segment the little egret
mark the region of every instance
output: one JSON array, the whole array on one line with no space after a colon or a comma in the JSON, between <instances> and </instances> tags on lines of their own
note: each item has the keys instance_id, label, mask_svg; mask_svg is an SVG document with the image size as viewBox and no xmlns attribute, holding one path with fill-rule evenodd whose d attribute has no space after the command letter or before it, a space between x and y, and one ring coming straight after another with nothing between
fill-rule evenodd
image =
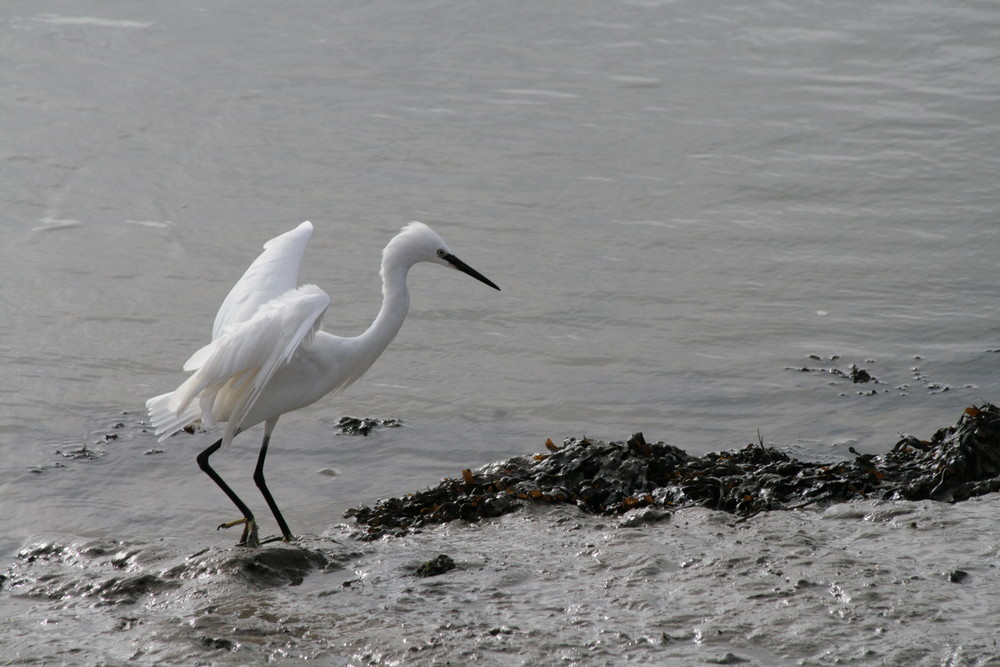
<instances>
[{"instance_id":1,"label":"little egret","mask_svg":"<svg viewBox=\"0 0 1000 667\"><path fill-rule=\"evenodd\" d=\"M199 422L208 428L225 421L224 436L196 457L200 468L220 487L242 514L241 519L220 525L221 529L243 524L240 546L260 545L253 513L209 464L209 457L244 430L264 422L264 433L253 478L277 522L285 541L294 539L264 480L263 468L271 434L281 415L311 404L327 394L340 392L361 377L382 353L400 330L410 304L406 280L409 269L416 263L427 262L457 269L498 290L498 286L456 257L434 230L419 222L409 223L387 244L382 253L381 271L383 301L375 321L357 337L339 337L319 330L330 297L315 285L297 286L299 268L314 226L308 221L264 244L264 252L255 260L226 297L214 321L212 342L194 353L182 369L194 373L173 392L150 398L146 403L155 432L163 440L182 429Z\"/></svg>"}]
</instances>

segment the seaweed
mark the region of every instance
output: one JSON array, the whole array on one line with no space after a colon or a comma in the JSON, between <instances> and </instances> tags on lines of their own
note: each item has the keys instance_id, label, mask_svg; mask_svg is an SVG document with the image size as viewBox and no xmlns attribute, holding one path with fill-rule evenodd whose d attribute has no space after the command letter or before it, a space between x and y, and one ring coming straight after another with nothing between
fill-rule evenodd
<instances>
[{"instance_id":1,"label":"seaweed","mask_svg":"<svg viewBox=\"0 0 1000 667\"><path fill-rule=\"evenodd\" d=\"M801 461L773 447L754 442L741 449L697 456L662 442L648 443L640 432L621 443L569 437L562 446L546 441L548 453L517 457L462 472L461 479L446 478L434 487L405 496L379 500L374 506L357 506L344 514L362 527L358 537L368 540L454 520L474 521L508 514L530 503L570 503L589 513L614 516L642 506L666 510L697 505L731 513L743 520L761 512L863 499L960 501L1000 489L1000 409L993 405L966 408L956 425L940 429L928 441L905 435L885 455L861 454L852 449L853 459L830 464Z\"/></svg>"}]
</instances>

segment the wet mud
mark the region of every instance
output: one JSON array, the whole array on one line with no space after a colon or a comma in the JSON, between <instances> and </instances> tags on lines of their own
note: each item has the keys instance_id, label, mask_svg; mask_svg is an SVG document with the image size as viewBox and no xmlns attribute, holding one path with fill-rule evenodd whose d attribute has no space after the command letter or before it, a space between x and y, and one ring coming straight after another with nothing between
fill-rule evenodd
<instances>
[{"instance_id":1,"label":"wet mud","mask_svg":"<svg viewBox=\"0 0 1000 667\"><path fill-rule=\"evenodd\" d=\"M308 575L344 578L352 575L344 569L363 555L357 548L329 539L311 539L254 549L214 546L191 551L189 543L175 540L66 539L58 537L33 543L20 551L12 565L0 576L6 602L17 605L22 613L8 618L5 659L20 664L212 664L231 655L232 664L260 664L274 661L304 643L308 619L305 609L283 614L274 612L276 590L301 591ZM40 622L51 627L47 632L39 628ZM259 652L270 657L258 660Z\"/></svg>"},{"instance_id":2,"label":"wet mud","mask_svg":"<svg viewBox=\"0 0 1000 667\"><path fill-rule=\"evenodd\" d=\"M345 514L360 526L356 537L367 541L457 519L472 522L510 513L532 503L569 503L591 514L616 515L638 508L650 508L654 519L662 518L663 512L684 507L703 507L748 517L761 512L864 499L958 501L1000 490L1000 408L990 404L967 408L955 425L940 429L928 441L904 435L885 455L857 454L850 460L831 463L804 462L763 444L696 457L663 442L648 443L639 432L623 443L570 438L561 447L548 440L546 453L516 457L462 473L461 478L447 478L433 488L351 509Z\"/></svg>"},{"instance_id":3,"label":"wet mud","mask_svg":"<svg viewBox=\"0 0 1000 667\"><path fill-rule=\"evenodd\" d=\"M347 538L351 527L340 524L326 534L255 550L229 546L196 547L187 539L128 540L47 538L25 547L6 571L0 606L7 612L3 639L5 664L123 665L127 664L322 665L700 664L995 665L995 601L1000 594L993 527L1000 497L992 494L956 505L927 501L858 501L785 512L765 512L744 523L727 513L696 507L664 512L647 507L616 518L582 512L569 504L536 503L492 521L455 522L399 538L362 543ZM660 515L671 521L660 528L631 519Z\"/></svg>"},{"instance_id":4,"label":"wet mud","mask_svg":"<svg viewBox=\"0 0 1000 667\"><path fill-rule=\"evenodd\" d=\"M994 531L1000 472L1000 410L990 405L967 409L957 424L923 440L905 435L885 455L861 455L837 464L802 462L762 445L698 457L637 435L620 444L573 439L540 453L491 464L422 492L351 512L371 523L337 524L323 534L251 549L192 541L185 537L115 539L41 535L22 548L0 575L0 604L6 605L5 659L18 664L549 664L994 664L998 583ZM405 539L371 539L406 534Z\"/></svg>"},{"instance_id":5,"label":"wet mud","mask_svg":"<svg viewBox=\"0 0 1000 667\"><path fill-rule=\"evenodd\" d=\"M147 545L116 540L98 540L82 543L53 541L28 546L17 554L18 563L3 575L3 585L23 597L55 600L86 599L96 606L128 604L148 595L154 595L180 588L185 580L220 574L255 589L299 585L310 572L340 570L342 566L331 551L299 545L283 545L258 549L204 549L171 561L164 555L150 550Z\"/></svg>"}]
</instances>

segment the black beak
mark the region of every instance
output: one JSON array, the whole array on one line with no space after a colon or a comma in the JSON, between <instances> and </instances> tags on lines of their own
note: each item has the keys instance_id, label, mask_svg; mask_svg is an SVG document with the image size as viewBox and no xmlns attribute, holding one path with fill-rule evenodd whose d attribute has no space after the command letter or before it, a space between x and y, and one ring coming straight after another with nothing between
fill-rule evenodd
<instances>
[{"instance_id":1,"label":"black beak","mask_svg":"<svg viewBox=\"0 0 1000 667\"><path fill-rule=\"evenodd\" d=\"M480 273L452 254L443 254L442 258L460 271L467 274L489 286L499 291L499 287Z\"/></svg>"}]
</instances>

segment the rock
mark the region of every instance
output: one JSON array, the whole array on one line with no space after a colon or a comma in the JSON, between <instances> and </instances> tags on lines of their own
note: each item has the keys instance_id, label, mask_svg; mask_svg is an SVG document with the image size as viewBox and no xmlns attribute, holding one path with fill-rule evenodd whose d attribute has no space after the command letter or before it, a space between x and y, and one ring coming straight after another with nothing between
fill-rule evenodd
<instances>
[{"instance_id":1,"label":"rock","mask_svg":"<svg viewBox=\"0 0 1000 667\"><path fill-rule=\"evenodd\" d=\"M456 568L456 564L452 558L444 554L441 554L419 566L415 571L415 575L419 577L426 577L437 576Z\"/></svg>"}]
</instances>

